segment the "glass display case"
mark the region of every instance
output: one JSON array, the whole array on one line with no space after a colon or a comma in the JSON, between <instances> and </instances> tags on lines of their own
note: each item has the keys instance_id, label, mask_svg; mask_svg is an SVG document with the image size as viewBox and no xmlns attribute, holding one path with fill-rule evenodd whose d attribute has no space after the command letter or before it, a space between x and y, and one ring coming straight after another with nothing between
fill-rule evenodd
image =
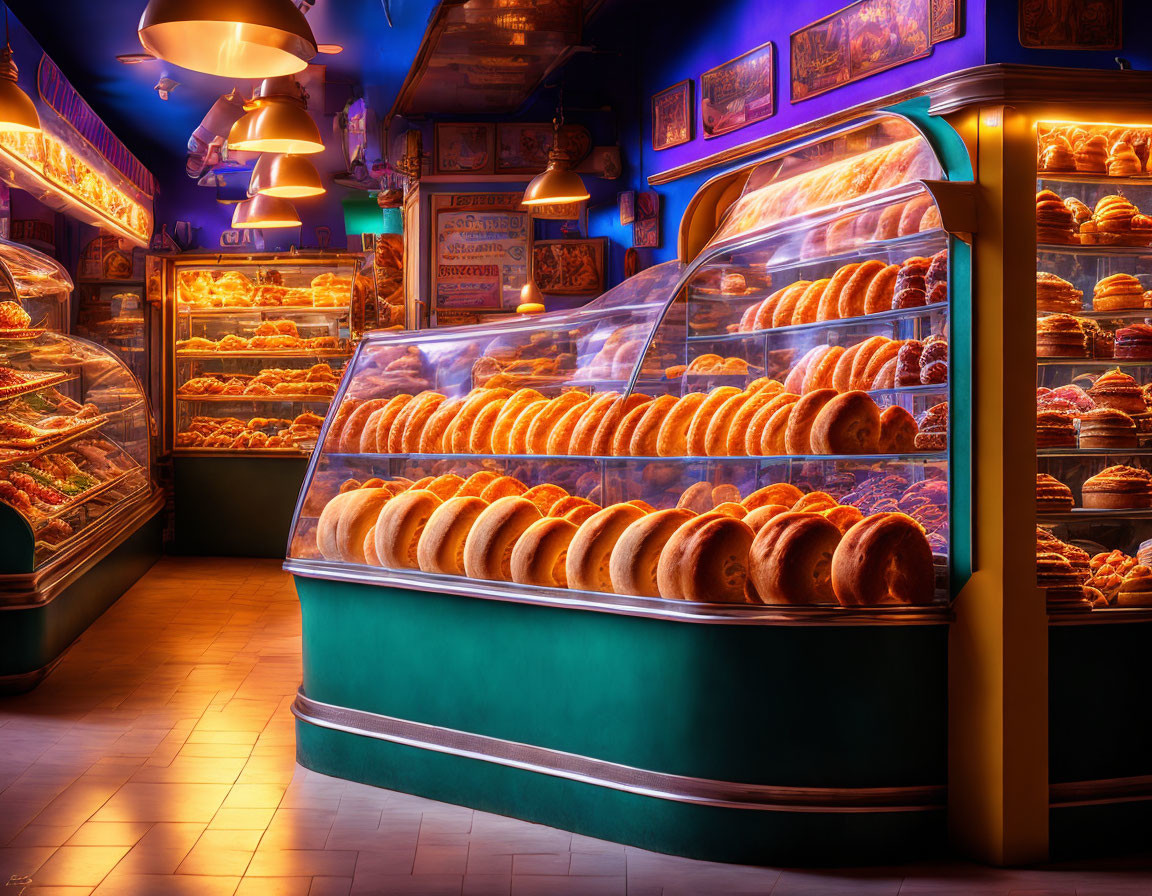
<instances>
[{"instance_id":1,"label":"glass display case","mask_svg":"<svg viewBox=\"0 0 1152 896\"><path fill-rule=\"evenodd\" d=\"M149 382L148 348L149 310L144 293L144 283L131 281L97 282L80 282L78 290L79 304L76 332L81 336L106 347L129 367L135 377L143 383Z\"/></svg>"},{"instance_id":2,"label":"glass display case","mask_svg":"<svg viewBox=\"0 0 1152 896\"><path fill-rule=\"evenodd\" d=\"M172 349L172 445L176 455L265 454L303 456L311 451L358 332L352 321L353 292L360 260L352 255L215 256L175 260L169 286Z\"/></svg>"},{"instance_id":3,"label":"glass display case","mask_svg":"<svg viewBox=\"0 0 1152 896\"><path fill-rule=\"evenodd\" d=\"M28 326L34 329L45 329L56 332L66 332L69 328L69 301L74 284L67 272L55 259L21 244L0 239L0 302L10 302L20 306L28 317ZM0 319L0 327L11 327L11 322Z\"/></svg>"},{"instance_id":4,"label":"glass display case","mask_svg":"<svg viewBox=\"0 0 1152 896\"><path fill-rule=\"evenodd\" d=\"M928 141L905 118L880 113L745 170L739 198L728 208L708 245L687 267L673 261L647 270L580 309L432 333L372 333L362 341L328 421L298 507L289 554L294 569L321 576L351 567L363 581L528 599L619 603L660 613L784 611L793 608L896 613L947 602L949 582L949 238L925 181L944 176ZM674 581L671 563L711 572L692 581ZM804 563L804 582L786 572L796 562ZM499 521L505 513L522 514L511 527ZM506 554L493 568L484 556ZM862 549L868 562L849 562Z\"/></svg>"}]
</instances>

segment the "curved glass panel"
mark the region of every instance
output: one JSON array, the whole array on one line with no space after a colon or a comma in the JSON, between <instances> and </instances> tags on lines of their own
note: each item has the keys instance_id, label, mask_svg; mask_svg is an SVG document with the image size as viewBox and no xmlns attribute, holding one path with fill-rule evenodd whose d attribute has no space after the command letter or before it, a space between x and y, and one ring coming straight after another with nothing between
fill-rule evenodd
<instances>
[{"instance_id":1,"label":"curved glass panel","mask_svg":"<svg viewBox=\"0 0 1152 896\"><path fill-rule=\"evenodd\" d=\"M73 288L72 279L55 259L20 244L0 239L0 265L7 276L0 276L0 301L13 301L22 305L31 318L31 325L61 332L67 329L64 317L67 312L67 303Z\"/></svg>"}]
</instances>

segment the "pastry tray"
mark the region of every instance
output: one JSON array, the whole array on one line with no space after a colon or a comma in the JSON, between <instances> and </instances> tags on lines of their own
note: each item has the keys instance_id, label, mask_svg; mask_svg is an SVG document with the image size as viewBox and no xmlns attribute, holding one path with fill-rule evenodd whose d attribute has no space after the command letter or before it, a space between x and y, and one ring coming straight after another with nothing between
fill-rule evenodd
<instances>
[{"instance_id":1,"label":"pastry tray","mask_svg":"<svg viewBox=\"0 0 1152 896\"><path fill-rule=\"evenodd\" d=\"M330 404L335 396L316 395L284 394L224 394L218 393L196 394L187 394L178 392L176 396L177 401L188 402L225 402L240 403L257 402L280 403L305 403Z\"/></svg>"},{"instance_id":2,"label":"pastry tray","mask_svg":"<svg viewBox=\"0 0 1152 896\"><path fill-rule=\"evenodd\" d=\"M47 329L39 328L0 329L0 340L24 340L36 338L44 334Z\"/></svg>"},{"instance_id":3,"label":"pastry tray","mask_svg":"<svg viewBox=\"0 0 1152 896\"><path fill-rule=\"evenodd\" d=\"M25 380L20 385L5 387L0 387L0 401L4 401L37 391L46 387L58 384L72 378L70 374L61 372L43 373L31 373L23 372L19 375Z\"/></svg>"},{"instance_id":4,"label":"pastry tray","mask_svg":"<svg viewBox=\"0 0 1152 896\"><path fill-rule=\"evenodd\" d=\"M237 352L219 351L176 351L177 360L206 360L220 358L235 358L239 359L248 358L256 359L280 357L285 358L345 358L350 357L351 353L350 349L312 349L299 348L291 349L246 350Z\"/></svg>"},{"instance_id":5,"label":"pastry tray","mask_svg":"<svg viewBox=\"0 0 1152 896\"><path fill-rule=\"evenodd\" d=\"M135 474L141 472L141 468L136 468L127 470L120 474L97 484L84 491L72 496L63 504L57 506L55 510L48 512L38 511L38 517L47 520L53 519L63 515L68 512L119 485Z\"/></svg>"},{"instance_id":6,"label":"pastry tray","mask_svg":"<svg viewBox=\"0 0 1152 896\"><path fill-rule=\"evenodd\" d=\"M60 431L54 431L51 438L46 438L19 440L11 440L0 446L0 462L9 462L33 457L55 448L80 436L98 429L106 423L107 419L105 415L87 419L83 425Z\"/></svg>"}]
</instances>

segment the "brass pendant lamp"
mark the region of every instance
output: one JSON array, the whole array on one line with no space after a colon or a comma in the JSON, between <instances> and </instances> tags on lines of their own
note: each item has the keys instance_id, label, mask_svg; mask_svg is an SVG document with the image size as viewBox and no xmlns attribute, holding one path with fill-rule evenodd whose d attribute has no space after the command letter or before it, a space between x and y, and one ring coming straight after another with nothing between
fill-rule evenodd
<instances>
[{"instance_id":1,"label":"brass pendant lamp","mask_svg":"<svg viewBox=\"0 0 1152 896\"><path fill-rule=\"evenodd\" d=\"M529 206L549 205L578 202L589 199L590 195L580 176L569 168L570 160L568 154L560 147L560 130L563 124L562 92L559 97L556 114L553 121L554 129L553 143L548 156L548 163L545 171L533 178L526 189L522 199L523 204Z\"/></svg>"},{"instance_id":2,"label":"brass pendant lamp","mask_svg":"<svg viewBox=\"0 0 1152 896\"><path fill-rule=\"evenodd\" d=\"M305 99L293 78L266 79L257 94L245 108L249 110L232 126L228 136L228 144L231 149L244 152L281 153L301 155L321 152L324 148L317 125L307 111Z\"/></svg>"},{"instance_id":3,"label":"brass pendant lamp","mask_svg":"<svg viewBox=\"0 0 1152 896\"><path fill-rule=\"evenodd\" d=\"M232 227L238 229L268 229L297 227L302 224L293 205L285 199L258 194L253 197L238 204L233 212Z\"/></svg>"},{"instance_id":4,"label":"brass pendant lamp","mask_svg":"<svg viewBox=\"0 0 1152 896\"><path fill-rule=\"evenodd\" d=\"M5 47L0 56L0 131L37 132L41 131L41 124L34 104L27 94L23 92L17 84L18 70L14 60L8 36L8 11L5 5Z\"/></svg>"},{"instance_id":5,"label":"brass pendant lamp","mask_svg":"<svg viewBox=\"0 0 1152 896\"><path fill-rule=\"evenodd\" d=\"M289 199L320 195L326 192L316 168L308 158L298 155L271 153L264 153L259 157L253 171L248 189L249 197L259 194Z\"/></svg>"},{"instance_id":6,"label":"brass pendant lamp","mask_svg":"<svg viewBox=\"0 0 1152 896\"><path fill-rule=\"evenodd\" d=\"M263 78L292 74L303 70L318 50L316 41L303 13L291 0L150 0L138 24L138 35L143 46L153 55L186 69L231 78Z\"/></svg>"}]
</instances>

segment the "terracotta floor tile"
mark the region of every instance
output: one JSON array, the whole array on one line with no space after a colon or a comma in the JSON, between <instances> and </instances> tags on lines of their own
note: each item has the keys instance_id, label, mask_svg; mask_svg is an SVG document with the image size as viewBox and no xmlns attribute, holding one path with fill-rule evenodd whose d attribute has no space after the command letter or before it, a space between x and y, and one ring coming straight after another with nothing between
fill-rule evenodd
<instances>
[{"instance_id":1,"label":"terracotta floor tile","mask_svg":"<svg viewBox=\"0 0 1152 896\"><path fill-rule=\"evenodd\" d=\"M239 883L239 877L178 876L138 874L117 874L108 878L93 892L93 896L233 896Z\"/></svg>"},{"instance_id":2,"label":"terracotta floor tile","mask_svg":"<svg viewBox=\"0 0 1152 896\"><path fill-rule=\"evenodd\" d=\"M33 875L33 881L40 885L65 885L98 886L130 849L125 846L63 846L56 850L52 855Z\"/></svg>"},{"instance_id":3,"label":"terracotta floor tile","mask_svg":"<svg viewBox=\"0 0 1152 896\"><path fill-rule=\"evenodd\" d=\"M113 795L91 819L99 821L209 822L230 791L227 784L156 782L129 782Z\"/></svg>"}]
</instances>

